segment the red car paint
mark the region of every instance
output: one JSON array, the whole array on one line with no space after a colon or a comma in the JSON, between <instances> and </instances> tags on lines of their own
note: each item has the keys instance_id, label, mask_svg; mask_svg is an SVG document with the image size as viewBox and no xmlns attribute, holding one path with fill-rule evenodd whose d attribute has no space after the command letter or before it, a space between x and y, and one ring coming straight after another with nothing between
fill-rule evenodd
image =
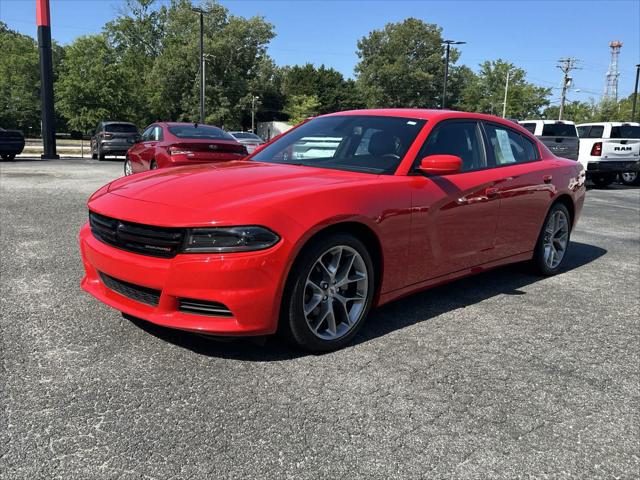
<instances>
[{"instance_id":1,"label":"red car paint","mask_svg":"<svg viewBox=\"0 0 640 480\"><path fill-rule=\"evenodd\" d=\"M127 157L131 162L133 174L156 168L235 160L241 159L247 156L246 148L230 136L226 138L216 139L179 138L170 131L170 127L193 126L193 123L171 122L157 122L145 128L142 141L135 144L128 150ZM144 135L155 128L158 128L158 135ZM213 127L206 125L201 125L200 127Z\"/></svg>"},{"instance_id":2,"label":"red car paint","mask_svg":"<svg viewBox=\"0 0 640 480\"><path fill-rule=\"evenodd\" d=\"M262 335L276 332L283 289L296 256L312 236L328 227L358 227L373 234L379 249L381 266L374 305L380 305L416 291L505 264L530 259L544 219L552 203L562 197L570 204L574 225L580 215L585 195L584 171L578 162L557 158L523 127L496 117L463 112L410 109L389 109L343 112L330 115L374 115L428 120L392 175L384 175L251 161L253 155L244 160L163 170L118 179L94 193L87 204L91 211L124 221L161 227L188 227L262 225L277 233L282 240L266 250L242 253L212 254L179 254L170 259L150 257L114 248L94 238L88 223L80 230L80 244L85 271L81 287L103 302L123 312L167 327L224 335ZM540 160L448 175L426 176L409 173L419 150L437 123L451 119L471 119L503 125L527 137L538 147ZM123 281L162 291L158 307L146 306L107 288L98 274L98 270ZM232 317L213 317L182 313L176 308L179 296L221 302L231 310Z\"/></svg>"}]
</instances>

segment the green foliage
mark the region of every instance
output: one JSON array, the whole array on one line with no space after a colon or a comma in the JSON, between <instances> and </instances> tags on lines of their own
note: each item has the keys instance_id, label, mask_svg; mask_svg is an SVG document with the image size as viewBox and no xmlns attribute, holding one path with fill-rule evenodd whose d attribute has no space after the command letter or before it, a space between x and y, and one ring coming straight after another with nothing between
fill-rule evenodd
<instances>
[{"instance_id":1,"label":"green foliage","mask_svg":"<svg viewBox=\"0 0 640 480\"><path fill-rule=\"evenodd\" d=\"M576 123L584 123L594 121L595 116L597 109L597 105L594 103L576 101L572 102L566 102L564 108L563 119L573 121ZM542 115L543 118L548 119L555 120L559 118L559 105L553 105L545 109Z\"/></svg>"},{"instance_id":2,"label":"green foliage","mask_svg":"<svg viewBox=\"0 0 640 480\"><path fill-rule=\"evenodd\" d=\"M374 30L366 37L359 40L357 54L361 61L356 65L357 80L367 107L412 107L433 108L441 105L444 71L444 48L442 41L441 28L414 18L408 18L401 23L388 23L383 30ZM457 75L455 64L459 56L456 49L451 49L450 58L450 72L453 78ZM448 104L456 103L455 90L452 95L448 95Z\"/></svg>"},{"instance_id":3,"label":"green foliage","mask_svg":"<svg viewBox=\"0 0 640 480\"><path fill-rule=\"evenodd\" d=\"M565 103L563 118L569 120L579 123L610 121L634 121L631 118L632 110L633 94L616 102L615 100L604 100L597 104L592 98L590 102L580 102L578 101ZM559 115L559 106L554 105L545 109L543 113L543 118L553 119L557 119ZM637 110L635 122L638 121L639 113Z\"/></svg>"},{"instance_id":4,"label":"green foliage","mask_svg":"<svg viewBox=\"0 0 640 480\"><path fill-rule=\"evenodd\" d=\"M318 114L321 104L317 96L315 95L290 95L288 98L284 111L289 117L289 122L294 125L299 123L307 118Z\"/></svg>"},{"instance_id":5,"label":"green foliage","mask_svg":"<svg viewBox=\"0 0 640 480\"><path fill-rule=\"evenodd\" d=\"M285 67L283 70L284 78L283 88L288 96L316 96L319 103L317 113L321 114L362 107L362 102L358 100L355 84L352 80L345 80L341 73L331 68L327 68L323 65L317 68L309 63L302 66Z\"/></svg>"},{"instance_id":6,"label":"green foliage","mask_svg":"<svg viewBox=\"0 0 640 480\"><path fill-rule=\"evenodd\" d=\"M498 115L502 114L507 74L509 72L509 83L506 116L523 119L528 117L540 115L541 108L549 104L548 97L551 92L550 88L538 87L526 81L526 72L510 63L499 59L494 61L486 61L480 65L480 71L475 75L469 78L468 82L461 88L461 97L457 107L462 110L479 112Z\"/></svg>"}]
</instances>

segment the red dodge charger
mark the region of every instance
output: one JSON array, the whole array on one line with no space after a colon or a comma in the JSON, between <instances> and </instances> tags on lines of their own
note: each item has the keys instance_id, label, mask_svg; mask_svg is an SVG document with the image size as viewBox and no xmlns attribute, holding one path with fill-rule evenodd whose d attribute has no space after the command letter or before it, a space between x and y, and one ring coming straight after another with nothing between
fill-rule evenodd
<instances>
[{"instance_id":1,"label":"red dodge charger","mask_svg":"<svg viewBox=\"0 0 640 480\"><path fill-rule=\"evenodd\" d=\"M159 170L122 178L99 189L88 201L89 220L80 233L81 252L86 273L81 286L99 300L129 315L168 327L215 335L263 335L281 331L300 347L314 352L336 349L348 343L363 324L371 308L426 288L512 262L530 261L542 275L558 273L569 246L570 233L581 212L585 193L585 174L579 163L554 156L544 145L519 125L493 116L461 112L408 109L345 111L318 117L298 126L243 160Z\"/></svg>"},{"instance_id":2,"label":"red dodge charger","mask_svg":"<svg viewBox=\"0 0 640 480\"><path fill-rule=\"evenodd\" d=\"M246 147L229 134L215 126L173 122L159 122L148 126L142 134L141 139L127 151L123 172L127 175L158 168L222 161L237 160L247 156Z\"/></svg>"}]
</instances>

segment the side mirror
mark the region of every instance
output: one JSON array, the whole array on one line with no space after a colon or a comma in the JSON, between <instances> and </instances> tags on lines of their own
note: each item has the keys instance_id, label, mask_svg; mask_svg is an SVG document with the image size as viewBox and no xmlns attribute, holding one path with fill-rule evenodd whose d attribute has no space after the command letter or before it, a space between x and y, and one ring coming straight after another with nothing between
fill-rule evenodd
<instances>
[{"instance_id":1,"label":"side mirror","mask_svg":"<svg viewBox=\"0 0 640 480\"><path fill-rule=\"evenodd\" d=\"M457 173L461 171L462 167L462 160L460 157L453 155L440 154L438 155L431 155L423 158L420 163L418 170L424 174L439 175L444 175Z\"/></svg>"}]
</instances>

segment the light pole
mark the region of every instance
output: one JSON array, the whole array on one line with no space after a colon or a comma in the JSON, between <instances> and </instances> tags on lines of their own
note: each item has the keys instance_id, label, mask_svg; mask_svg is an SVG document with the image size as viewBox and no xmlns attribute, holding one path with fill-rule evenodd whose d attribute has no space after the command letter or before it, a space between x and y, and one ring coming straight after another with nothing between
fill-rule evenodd
<instances>
[{"instance_id":1,"label":"light pole","mask_svg":"<svg viewBox=\"0 0 640 480\"><path fill-rule=\"evenodd\" d=\"M505 91L503 105L502 118L506 118L507 101L508 97L508 93L510 74L510 70L507 70L506 80L505 87Z\"/></svg>"},{"instance_id":2,"label":"light pole","mask_svg":"<svg viewBox=\"0 0 640 480\"><path fill-rule=\"evenodd\" d=\"M638 92L638 88L640 73L640 64L636 64L636 76L635 81L634 94L632 106L632 112L631 121L635 120Z\"/></svg>"},{"instance_id":3,"label":"light pole","mask_svg":"<svg viewBox=\"0 0 640 480\"><path fill-rule=\"evenodd\" d=\"M251 118L251 132L256 134L255 129L255 106L256 100L260 100L258 96L253 95L252 97Z\"/></svg>"},{"instance_id":4,"label":"light pole","mask_svg":"<svg viewBox=\"0 0 640 480\"><path fill-rule=\"evenodd\" d=\"M52 51L49 0L36 0L36 17L39 51L39 58L41 85L41 113L43 149L42 159L59 159L56 149L53 80Z\"/></svg>"},{"instance_id":5,"label":"light pole","mask_svg":"<svg viewBox=\"0 0 640 480\"><path fill-rule=\"evenodd\" d=\"M446 100L447 86L449 65L450 49L451 45L458 45L467 43L463 41L445 40L442 43L446 45L445 62L444 76L443 89L441 109L446 109Z\"/></svg>"},{"instance_id":6,"label":"light pole","mask_svg":"<svg viewBox=\"0 0 640 480\"><path fill-rule=\"evenodd\" d=\"M192 7L192 11L199 13L200 39L199 45L200 65L200 110L199 115L201 124L204 124L205 120L205 67L204 44L204 15L205 11L196 7Z\"/></svg>"}]
</instances>

